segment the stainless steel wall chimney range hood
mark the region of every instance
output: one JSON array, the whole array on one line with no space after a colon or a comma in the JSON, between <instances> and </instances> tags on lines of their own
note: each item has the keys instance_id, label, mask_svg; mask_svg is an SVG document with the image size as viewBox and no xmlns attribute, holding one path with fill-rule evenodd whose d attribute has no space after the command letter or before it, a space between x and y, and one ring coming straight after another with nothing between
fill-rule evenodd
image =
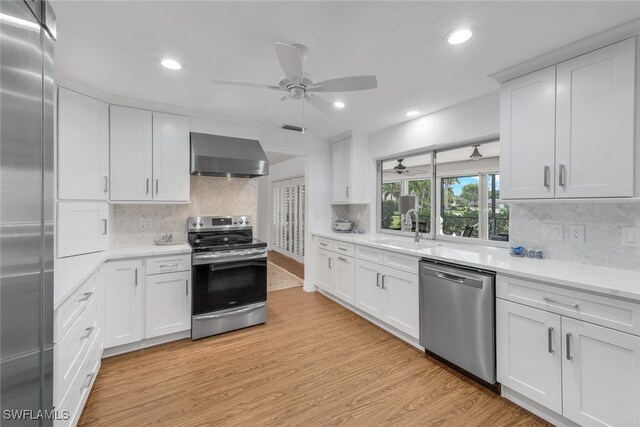
<instances>
[{"instance_id":1,"label":"stainless steel wall chimney range hood","mask_svg":"<svg viewBox=\"0 0 640 427\"><path fill-rule=\"evenodd\" d=\"M251 178L268 175L269 169L268 160L259 142L254 140L191 132L190 136L191 148L191 175L198 175L224 177Z\"/></svg>"}]
</instances>

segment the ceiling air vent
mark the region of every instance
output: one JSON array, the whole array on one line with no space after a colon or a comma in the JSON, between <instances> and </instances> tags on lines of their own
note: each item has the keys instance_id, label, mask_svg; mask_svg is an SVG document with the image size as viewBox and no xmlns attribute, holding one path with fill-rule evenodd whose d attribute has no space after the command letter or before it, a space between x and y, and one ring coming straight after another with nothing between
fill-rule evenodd
<instances>
[{"instance_id":1,"label":"ceiling air vent","mask_svg":"<svg viewBox=\"0 0 640 427\"><path fill-rule=\"evenodd\" d=\"M282 129L293 131L301 133L304 133L304 129L305 130L307 129L298 126L286 124L284 124L279 127Z\"/></svg>"}]
</instances>

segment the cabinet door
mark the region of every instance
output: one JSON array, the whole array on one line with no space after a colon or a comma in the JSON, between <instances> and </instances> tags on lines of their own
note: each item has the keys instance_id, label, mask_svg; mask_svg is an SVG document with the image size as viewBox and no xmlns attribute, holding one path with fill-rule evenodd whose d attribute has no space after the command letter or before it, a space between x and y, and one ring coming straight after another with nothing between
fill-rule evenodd
<instances>
[{"instance_id":1,"label":"cabinet door","mask_svg":"<svg viewBox=\"0 0 640 427\"><path fill-rule=\"evenodd\" d=\"M381 282L381 266L366 261L356 260L355 291L355 302L356 307L377 318L382 319L382 305Z\"/></svg>"},{"instance_id":2,"label":"cabinet door","mask_svg":"<svg viewBox=\"0 0 640 427\"><path fill-rule=\"evenodd\" d=\"M153 199L161 201L189 201L190 195L190 165L189 136L189 121L188 117L157 113L153 113L153 174L154 184Z\"/></svg>"},{"instance_id":3,"label":"cabinet door","mask_svg":"<svg viewBox=\"0 0 640 427\"><path fill-rule=\"evenodd\" d=\"M334 256L334 295L340 298L346 302L353 305L354 304L355 286L355 259L349 256L337 255Z\"/></svg>"},{"instance_id":4,"label":"cabinet door","mask_svg":"<svg viewBox=\"0 0 640 427\"><path fill-rule=\"evenodd\" d=\"M333 256L332 252L321 250L317 250L316 259L316 285L321 289L332 294L334 293L333 278Z\"/></svg>"},{"instance_id":5,"label":"cabinet door","mask_svg":"<svg viewBox=\"0 0 640 427\"><path fill-rule=\"evenodd\" d=\"M191 283L191 272L180 272L152 275L146 277L145 287L146 293L145 301L146 307L146 339L164 335L189 330L191 326L191 292L190 287Z\"/></svg>"},{"instance_id":6,"label":"cabinet door","mask_svg":"<svg viewBox=\"0 0 640 427\"><path fill-rule=\"evenodd\" d=\"M554 198L555 115L556 71L554 66L504 83L501 88L500 125L501 154L500 159L501 198L519 199L534 198Z\"/></svg>"},{"instance_id":7,"label":"cabinet door","mask_svg":"<svg viewBox=\"0 0 640 427\"><path fill-rule=\"evenodd\" d=\"M562 370L563 388L563 415L568 418L584 426L640 426L640 337L573 319L562 317L563 346Z\"/></svg>"},{"instance_id":8,"label":"cabinet door","mask_svg":"<svg viewBox=\"0 0 640 427\"><path fill-rule=\"evenodd\" d=\"M142 340L142 300L144 281L144 274L141 260L127 260L125 261L110 262L105 265L104 276L104 347L108 348L122 345Z\"/></svg>"},{"instance_id":9,"label":"cabinet door","mask_svg":"<svg viewBox=\"0 0 640 427\"><path fill-rule=\"evenodd\" d=\"M111 200L122 201L143 201L152 199L152 112L116 106L110 106L110 142Z\"/></svg>"},{"instance_id":10,"label":"cabinet door","mask_svg":"<svg viewBox=\"0 0 640 427\"><path fill-rule=\"evenodd\" d=\"M58 92L58 199L65 199L107 200L109 184L109 110L107 104L61 87Z\"/></svg>"},{"instance_id":11,"label":"cabinet door","mask_svg":"<svg viewBox=\"0 0 640 427\"><path fill-rule=\"evenodd\" d=\"M635 37L561 63L557 67L557 119L556 158L558 173L556 198L634 196L634 118L635 88Z\"/></svg>"},{"instance_id":12,"label":"cabinet door","mask_svg":"<svg viewBox=\"0 0 640 427\"><path fill-rule=\"evenodd\" d=\"M562 404L561 317L556 314L518 304L508 301L496 299L496 332L497 378L500 383L508 387L557 413L562 413Z\"/></svg>"},{"instance_id":13,"label":"cabinet door","mask_svg":"<svg viewBox=\"0 0 640 427\"><path fill-rule=\"evenodd\" d=\"M60 201L58 205L57 248L57 258L102 251L107 249L109 237L109 205L105 202L66 202Z\"/></svg>"},{"instance_id":14,"label":"cabinet door","mask_svg":"<svg viewBox=\"0 0 640 427\"><path fill-rule=\"evenodd\" d=\"M403 272L389 268L386 268L381 279L381 283L383 300L383 321L403 332L415 338L419 338L419 298L418 275Z\"/></svg>"},{"instance_id":15,"label":"cabinet door","mask_svg":"<svg viewBox=\"0 0 640 427\"><path fill-rule=\"evenodd\" d=\"M348 202L351 198L351 143L351 139L345 140L332 144L332 190L332 201L337 203L342 202Z\"/></svg>"}]
</instances>

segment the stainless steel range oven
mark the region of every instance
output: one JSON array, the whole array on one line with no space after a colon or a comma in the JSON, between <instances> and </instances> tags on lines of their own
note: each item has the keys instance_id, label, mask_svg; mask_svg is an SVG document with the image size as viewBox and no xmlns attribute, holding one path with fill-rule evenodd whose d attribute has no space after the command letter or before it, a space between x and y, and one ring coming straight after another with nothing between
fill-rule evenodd
<instances>
[{"instance_id":1,"label":"stainless steel range oven","mask_svg":"<svg viewBox=\"0 0 640 427\"><path fill-rule=\"evenodd\" d=\"M188 220L188 240L193 249L192 258L192 340L266 322L267 276L267 258L266 243L253 239L251 220L249 216L230 217L193 217Z\"/></svg>"}]
</instances>

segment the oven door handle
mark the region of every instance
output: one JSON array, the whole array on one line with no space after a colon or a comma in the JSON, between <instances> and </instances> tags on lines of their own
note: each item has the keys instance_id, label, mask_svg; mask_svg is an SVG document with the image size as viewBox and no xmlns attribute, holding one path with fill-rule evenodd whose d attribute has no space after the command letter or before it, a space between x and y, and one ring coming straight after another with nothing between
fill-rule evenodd
<instances>
[{"instance_id":1,"label":"oven door handle","mask_svg":"<svg viewBox=\"0 0 640 427\"><path fill-rule=\"evenodd\" d=\"M220 271L238 268L247 267L267 267L267 261L266 257L261 259L247 260L242 259L238 259L231 261L223 263L209 263L211 271Z\"/></svg>"},{"instance_id":2,"label":"oven door handle","mask_svg":"<svg viewBox=\"0 0 640 427\"><path fill-rule=\"evenodd\" d=\"M212 264L218 264L257 259L262 259L266 260L266 250L258 251L244 255L245 254L239 254L236 256L221 256L218 254L197 254L193 255L193 265Z\"/></svg>"},{"instance_id":3,"label":"oven door handle","mask_svg":"<svg viewBox=\"0 0 640 427\"><path fill-rule=\"evenodd\" d=\"M206 320L211 319L222 318L235 315L241 313L255 310L266 306L266 302L260 302L262 303L253 304L244 308L240 308L236 310L226 311L222 313L214 314L210 314L194 316L192 319L196 321L201 320Z\"/></svg>"}]
</instances>

